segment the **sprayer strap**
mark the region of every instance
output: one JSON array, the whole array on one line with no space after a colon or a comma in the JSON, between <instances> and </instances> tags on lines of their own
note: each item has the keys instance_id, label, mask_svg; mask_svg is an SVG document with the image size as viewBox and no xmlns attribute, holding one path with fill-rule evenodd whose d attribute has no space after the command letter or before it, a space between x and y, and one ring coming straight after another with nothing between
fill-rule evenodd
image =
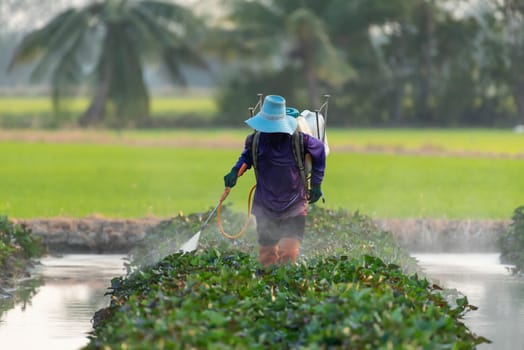
<instances>
[{"instance_id":1,"label":"sprayer strap","mask_svg":"<svg viewBox=\"0 0 524 350\"><path fill-rule=\"evenodd\" d=\"M258 147L260 136L260 132L256 131L253 134L251 146L251 152L253 164L255 175L255 179L258 179Z\"/></svg>"},{"instance_id":2,"label":"sprayer strap","mask_svg":"<svg viewBox=\"0 0 524 350\"><path fill-rule=\"evenodd\" d=\"M306 174L305 166L304 145L303 135L300 131L295 131L292 136L293 147L293 154L298 167L301 178L307 193L308 191L308 184Z\"/></svg>"},{"instance_id":3,"label":"sprayer strap","mask_svg":"<svg viewBox=\"0 0 524 350\"><path fill-rule=\"evenodd\" d=\"M304 135L300 131L295 131L292 136L292 145L293 155L301 177L303 183L307 194L308 188L308 184L305 167ZM260 132L256 131L253 134L251 145L251 153L256 179L258 176L257 172L258 166L258 147L260 136Z\"/></svg>"}]
</instances>

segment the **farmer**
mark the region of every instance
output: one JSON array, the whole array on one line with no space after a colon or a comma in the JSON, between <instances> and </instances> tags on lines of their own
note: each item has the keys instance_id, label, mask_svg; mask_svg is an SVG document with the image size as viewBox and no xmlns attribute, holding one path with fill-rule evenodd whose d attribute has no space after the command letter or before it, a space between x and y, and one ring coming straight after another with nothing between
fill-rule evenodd
<instances>
[{"instance_id":1,"label":"farmer","mask_svg":"<svg viewBox=\"0 0 524 350\"><path fill-rule=\"evenodd\" d=\"M315 203L322 196L321 185L323 179L325 166L325 155L324 144L319 140L307 134L302 134L303 146L304 153L310 153L312 160L311 189L307 191L306 186L300 173L294 153L293 140L293 135L297 129L297 120L292 116L286 114L285 98L277 95L269 95L265 98L259 113L245 122L259 134L256 144L256 152L252 149L255 132L246 137L244 149L235 165L228 174L224 176L225 187L232 187L236 184L238 171L244 162L249 170L254 165L257 184L253 201L252 213L256 218L257 233L259 246L259 261L264 266L290 262L295 263L304 234L308 203ZM297 110L288 108L292 112Z\"/></svg>"}]
</instances>

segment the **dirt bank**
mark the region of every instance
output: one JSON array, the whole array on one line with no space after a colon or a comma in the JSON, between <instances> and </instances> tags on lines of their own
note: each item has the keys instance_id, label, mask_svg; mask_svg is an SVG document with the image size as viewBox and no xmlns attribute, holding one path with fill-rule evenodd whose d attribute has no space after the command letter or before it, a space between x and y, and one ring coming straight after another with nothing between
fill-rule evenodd
<instances>
[{"instance_id":1,"label":"dirt bank","mask_svg":"<svg viewBox=\"0 0 524 350\"><path fill-rule=\"evenodd\" d=\"M92 217L77 219L65 218L17 220L31 229L33 233L43 238L43 242L51 252L58 253L86 252L93 253L126 253L136 244L143 239L149 230L166 218L120 219L112 219ZM405 246L409 251L416 252L430 251L435 252L493 252L498 250L496 242L501 233L505 231L511 221L497 220L455 220L433 219L378 219L374 222L382 229L393 233L401 245Z\"/></svg>"},{"instance_id":2,"label":"dirt bank","mask_svg":"<svg viewBox=\"0 0 524 350\"><path fill-rule=\"evenodd\" d=\"M144 238L148 230L158 224L163 219L155 218L131 219L113 219L90 217L77 219L65 218L41 219L15 220L12 221L25 225L32 230L33 234L40 236L51 253L126 253L136 244Z\"/></svg>"},{"instance_id":3,"label":"dirt bank","mask_svg":"<svg viewBox=\"0 0 524 350\"><path fill-rule=\"evenodd\" d=\"M215 135L211 137L197 137L193 134L179 134L175 137L168 135L162 135L146 138L127 133L117 133L101 130L84 130L80 129L62 130L23 130L0 130L0 140L31 143L78 144L101 144L120 145L140 147L169 147L178 148L182 147L224 149L238 149L243 143L243 138L236 139L226 134ZM386 154L408 155L464 157L485 158L524 159L524 152L512 153L501 153L454 149L447 149L437 144L427 143L414 148L388 144L376 144L356 145L348 141L331 145L332 152L341 153Z\"/></svg>"}]
</instances>

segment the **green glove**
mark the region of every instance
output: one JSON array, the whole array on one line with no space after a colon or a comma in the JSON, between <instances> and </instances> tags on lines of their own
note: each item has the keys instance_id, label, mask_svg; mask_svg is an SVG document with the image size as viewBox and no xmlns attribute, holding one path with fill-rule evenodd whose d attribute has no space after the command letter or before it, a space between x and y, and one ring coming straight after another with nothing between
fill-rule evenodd
<instances>
[{"instance_id":1,"label":"green glove","mask_svg":"<svg viewBox=\"0 0 524 350\"><path fill-rule=\"evenodd\" d=\"M238 170L239 169L233 168L229 173L224 176L224 181L225 187L227 187L231 188L235 186L237 181L238 175L237 176Z\"/></svg>"},{"instance_id":2,"label":"green glove","mask_svg":"<svg viewBox=\"0 0 524 350\"><path fill-rule=\"evenodd\" d=\"M322 192L320 184L315 184L317 185L312 185L310 190L309 193L309 203L311 204L316 202L321 198L322 194Z\"/></svg>"}]
</instances>

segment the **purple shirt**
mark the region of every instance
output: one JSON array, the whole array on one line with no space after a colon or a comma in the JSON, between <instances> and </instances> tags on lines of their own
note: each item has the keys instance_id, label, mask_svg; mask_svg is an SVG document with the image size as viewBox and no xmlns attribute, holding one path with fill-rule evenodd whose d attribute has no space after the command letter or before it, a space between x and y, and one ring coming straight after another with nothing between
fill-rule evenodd
<instances>
[{"instance_id":1,"label":"purple shirt","mask_svg":"<svg viewBox=\"0 0 524 350\"><path fill-rule=\"evenodd\" d=\"M284 133L261 133L258 144L257 173L257 183L253 201L252 213L256 216L262 215L280 219L307 214L307 195L293 152L292 135ZM323 179L325 167L325 153L324 144L319 140L307 134L303 134L304 152L311 154L312 164L311 185L320 185ZM253 133L246 138L244 149L235 166L237 170L245 162L251 169L253 162L251 148Z\"/></svg>"}]
</instances>

